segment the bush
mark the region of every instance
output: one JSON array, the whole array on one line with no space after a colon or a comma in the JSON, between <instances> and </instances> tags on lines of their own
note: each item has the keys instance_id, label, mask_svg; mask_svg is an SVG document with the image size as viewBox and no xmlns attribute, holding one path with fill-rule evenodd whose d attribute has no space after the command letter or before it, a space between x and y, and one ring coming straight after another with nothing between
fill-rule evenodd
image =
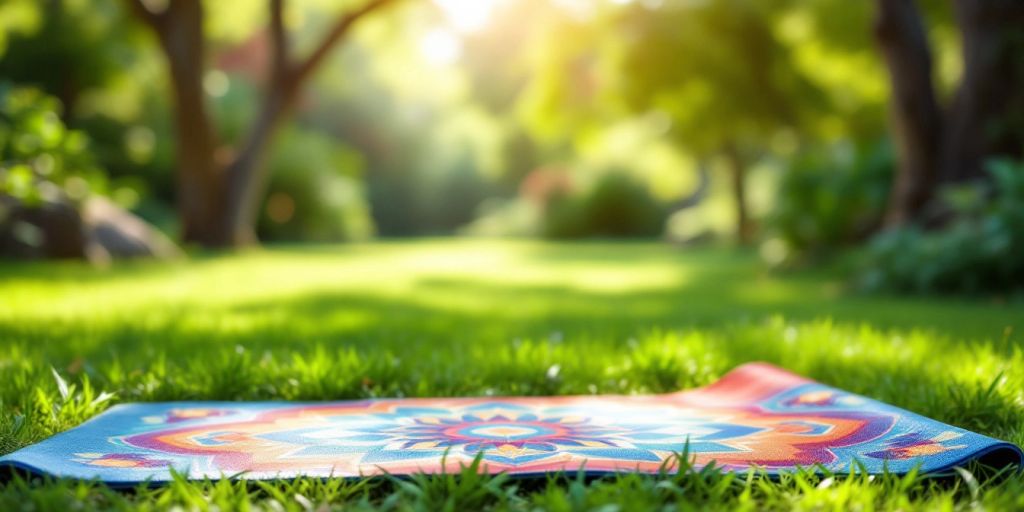
<instances>
[{"instance_id":1,"label":"bush","mask_svg":"<svg viewBox=\"0 0 1024 512\"><path fill-rule=\"evenodd\" d=\"M79 202L87 197L90 191L105 188L106 178L96 164L89 147L89 140L83 133L68 129L59 116L60 105L56 99L31 88L17 88L0 83L0 194L12 199L22 206L31 207L62 201Z\"/></svg>"},{"instance_id":2,"label":"bush","mask_svg":"<svg viewBox=\"0 0 1024 512\"><path fill-rule=\"evenodd\" d=\"M777 203L768 221L770 231L784 243L786 254L812 258L823 256L836 249L864 239L878 226L883 216L892 179L893 157L890 146L886 143L880 143L852 150L847 146L837 146L807 152L793 159L781 177Z\"/></svg>"},{"instance_id":3,"label":"bush","mask_svg":"<svg viewBox=\"0 0 1024 512\"><path fill-rule=\"evenodd\" d=\"M363 166L360 155L332 138L316 133L291 129L281 134L270 162L270 184L258 228L260 239L275 241L304 241L327 242L359 240L373 236L374 227L358 176Z\"/></svg>"},{"instance_id":4,"label":"bush","mask_svg":"<svg viewBox=\"0 0 1024 512\"><path fill-rule=\"evenodd\" d=\"M991 181L983 185L970 185L947 189L943 196L945 205L954 212L954 220L941 230L927 231L915 226L885 232L876 237L867 253L865 270L861 273L861 285L870 290L888 289L907 292L1024 293L1024 218L1024 162L997 160L988 164Z\"/></svg>"},{"instance_id":5,"label":"bush","mask_svg":"<svg viewBox=\"0 0 1024 512\"><path fill-rule=\"evenodd\" d=\"M557 238L611 237L620 238L658 236L663 232L667 211L651 194L646 185L621 171L609 171L601 175L593 185L578 195L569 190L559 191L548 198L544 208L541 231L546 238Z\"/></svg>"}]
</instances>

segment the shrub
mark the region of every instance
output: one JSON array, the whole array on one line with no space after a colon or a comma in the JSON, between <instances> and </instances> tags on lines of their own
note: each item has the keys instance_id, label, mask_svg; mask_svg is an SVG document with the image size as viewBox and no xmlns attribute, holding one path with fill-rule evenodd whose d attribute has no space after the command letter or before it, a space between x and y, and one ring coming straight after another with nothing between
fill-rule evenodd
<instances>
[{"instance_id":1,"label":"shrub","mask_svg":"<svg viewBox=\"0 0 1024 512\"><path fill-rule=\"evenodd\" d=\"M865 268L861 275L861 286L871 290L886 289L918 293L941 292L976 293L1024 293L1024 207L1024 162L997 160L989 162L988 170L992 178L989 182L946 189L942 197L946 206L954 213L953 220L942 229L927 231L916 225L883 233L876 237L866 254Z\"/></svg>"},{"instance_id":2,"label":"shrub","mask_svg":"<svg viewBox=\"0 0 1024 512\"><path fill-rule=\"evenodd\" d=\"M544 207L541 231L546 238L612 237L617 238L642 237L653 237L662 234L667 213L664 206L652 196L647 186L624 172L610 171L600 175L592 185L578 194L568 190L561 190L549 196Z\"/></svg>"},{"instance_id":3,"label":"shrub","mask_svg":"<svg viewBox=\"0 0 1024 512\"><path fill-rule=\"evenodd\" d=\"M780 181L777 203L768 221L770 231L785 244L785 250L790 256L818 257L865 238L877 227L883 215L892 178L893 156L890 146L886 143L876 144L854 150L847 146L837 146L809 151L795 157L784 171Z\"/></svg>"}]
</instances>

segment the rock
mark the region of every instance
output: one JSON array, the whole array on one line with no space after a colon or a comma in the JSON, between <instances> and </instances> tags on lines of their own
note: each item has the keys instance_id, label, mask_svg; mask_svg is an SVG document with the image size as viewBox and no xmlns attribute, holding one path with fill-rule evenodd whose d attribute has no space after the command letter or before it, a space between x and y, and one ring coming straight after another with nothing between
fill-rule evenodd
<instances>
[{"instance_id":1,"label":"rock","mask_svg":"<svg viewBox=\"0 0 1024 512\"><path fill-rule=\"evenodd\" d=\"M144 257L162 259L169 259L181 257L183 252L168 238L144 220L100 196L93 196L84 203L81 213L86 244L85 252L90 260L99 262L108 259L118 260Z\"/></svg>"},{"instance_id":2,"label":"rock","mask_svg":"<svg viewBox=\"0 0 1024 512\"><path fill-rule=\"evenodd\" d=\"M149 258L168 259L180 257L183 253L173 242L145 221L102 197L94 195L79 207L68 201L46 202L38 206L26 207L10 197L0 196L0 256L29 259L83 259L99 264L115 260L145 257Z\"/></svg>"},{"instance_id":3,"label":"rock","mask_svg":"<svg viewBox=\"0 0 1024 512\"><path fill-rule=\"evenodd\" d=\"M80 259L86 257L85 249L86 244L83 232L81 218L76 208L70 202L45 202L38 206L30 207L23 206L13 198L0 195L0 256L27 259Z\"/></svg>"}]
</instances>

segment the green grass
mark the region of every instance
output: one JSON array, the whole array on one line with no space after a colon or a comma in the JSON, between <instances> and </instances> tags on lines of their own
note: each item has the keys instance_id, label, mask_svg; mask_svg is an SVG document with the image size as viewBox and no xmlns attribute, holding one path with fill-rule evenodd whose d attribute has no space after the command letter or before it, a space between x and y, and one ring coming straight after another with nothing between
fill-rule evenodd
<instances>
[{"instance_id":1,"label":"green grass","mask_svg":"<svg viewBox=\"0 0 1024 512\"><path fill-rule=\"evenodd\" d=\"M665 392L709 383L739 363L767 360L821 381L894 404L946 422L1024 444L1024 306L993 301L857 296L826 272L770 275L750 255L723 249L684 250L656 244L566 244L426 241L352 246L272 249L172 263L135 263L102 270L74 264L3 264L0 271L0 453L6 453L78 424L116 402L201 399L339 399L372 397ZM178 482L159 489L116 492L94 484L16 479L0 486L0 509L159 508L302 510L330 506L465 510L485 507L558 510L659 508L782 509L1024 508L1024 481L1019 479L937 482L915 478L818 477L800 474L777 482L747 475L693 474L658 477L623 476L592 481L569 475L542 482L466 475L354 482L305 480L256 484ZM51 368L72 386L63 397Z\"/></svg>"}]
</instances>

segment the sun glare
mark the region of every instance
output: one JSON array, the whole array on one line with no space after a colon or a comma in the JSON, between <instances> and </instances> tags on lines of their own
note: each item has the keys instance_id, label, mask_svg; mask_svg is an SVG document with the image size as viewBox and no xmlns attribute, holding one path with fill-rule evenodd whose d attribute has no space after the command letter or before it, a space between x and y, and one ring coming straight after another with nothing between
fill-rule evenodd
<instances>
[{"instance_id":1,"label":"sun glare","mask_svg":"<svg viewBox=\"0 0 1024 512\"><path fill-rule=\"evenodd\" d=\"M434 0L441 9L445 16L456 29L463 32L477 31L485 27L490 20L493 10L505 0Z\"/></svg>"},{"instance_id":2,"label":"sun glare","mask_svg":"<svg viewBox=\"0 0 1024 512\"><path fill-rule=\"evenodd\" d=\"M454 63L460 57L462 48L459 40L451 31L443 29L434 29L423 36L419 44L420 50L428 62L438 65L446 65Z\"/></svg>"}]
</instances>

